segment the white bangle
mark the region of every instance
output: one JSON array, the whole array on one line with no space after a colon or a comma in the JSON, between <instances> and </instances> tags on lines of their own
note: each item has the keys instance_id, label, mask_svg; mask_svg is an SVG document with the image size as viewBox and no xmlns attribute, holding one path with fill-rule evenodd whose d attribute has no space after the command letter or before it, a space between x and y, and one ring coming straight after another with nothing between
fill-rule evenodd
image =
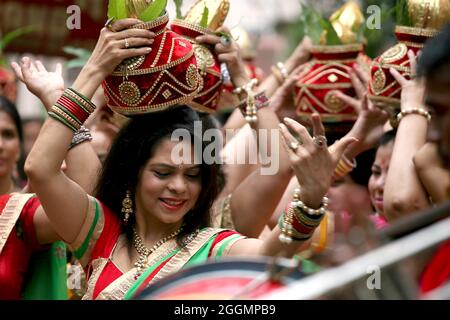
<instances>
[{"instance_id":1,"label":"white bangle","mask_svg":"<svg viewBox=\"0 0 450 320\"><path fill-rule=\"evenodd\" d=\"M397 116L397 121L399 122L406 116L411 114L415 114L423 116L429 121L431 121L431 115L426 109L422 108L412 108L410 109L404 110L400 112Z\"/></svg>"}]
</instances>

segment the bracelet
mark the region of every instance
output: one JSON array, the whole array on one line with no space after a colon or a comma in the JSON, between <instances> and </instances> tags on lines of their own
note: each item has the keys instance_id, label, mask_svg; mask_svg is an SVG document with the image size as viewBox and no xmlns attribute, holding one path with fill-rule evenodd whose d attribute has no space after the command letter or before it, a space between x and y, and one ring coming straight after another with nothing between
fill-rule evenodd
<instances>
[{"instance_id":1,"label":"bracelet","mask_svg":"<svg viewBox=\"0 0 450 320\"><path fill-rule=\"evenodd\" d=\"M276 69L280 72L282 80L281 83L282 85L286 79L289 78L289 73L286 68L286 67L283 62L277 62L277 64L275 66Z\"/></svg>"},{"instance_id":2,"label":"bracelet","mask_svg":"<svg viewBox=\"0 0 450 320\"><path fill-rule=\"evenodd\" d=\"M58 121L67 127L74 132L78 131L89 116L95 109L95 105L84 96L75 91L74 89L69 88L64 91L62 95L48 113L50 117Z\"/></svg>"},{"instance_id":3,"label":"bracelet","mask_svg":"<svg viewBox=\"0 0 450 320\"><path fill-rule=\"evenodd\" d=\"M250 81L250 82L243 86L235 89L232 93L238 94L238 95L244 92L247 94L245 113L245 120L250 123L255 123L257 120L257 109L255 103L255 95L253 90L256 85L258 84L258 80L255 78Z\"/></svg>"},{"instance_id":4,"label":"bracelet","mask_svg":"<svg viewBox=\"0 0 450 320\"><path fill-rule=\"evenodd\" d=\"M431 121L431 115L426 109L422 108L412 108L410 109L404 110L400 112L397 116L397 121L398 123L407 115L413 114L417 114L426 117L427 121Z\"/></svg>"},{"instance_id":5,"label":"bracelet","mask_svg":"<svg viewBox=\"0 0 450 320\"><path fill-rule=\"evenodd\" d=\"M91 141L92 140L92 136L90 132L90 130L83 126L81 126L79 130L76 131L74 135L71 143L69 147L69 150L82 143L87 141Z\"/></svg>"},{"instance_id":6,"label":"bracelet","mask_svg":"<svg viewBox=\"0 0 450 320\"><path fill-rule=\"evenodd\" d=\"M257 110L266 107L269 105L269 99L266 95L264 91L259 93L254 96L254 101L256 109ZM244 116L245 116L246 108L247 104L246 101L242 103L237 107L241 110L241 111Z\"/></svg>"},{"instance_id":7,"label":"bracelet","mask_svg":"<svg viewBox=\"0 0 450 320\"><path fill-rule=\"evenodd\" d=\"M310 239L314 233L315 229L319 226L325 214L328 204L328 200L325 196L322 202L322 206L318 209L308 208L299 198L300 189L297 188L294 193L293 199L290 205L279 220L279 227L281 231L279 238L280 242L287 244L289 244L295 241L304 241Z\"/></svg>"},{"instance_id":8,"label":"bracelet","mask_svg":"<svg viewBox=\"0 0 450 320\"><path fill-rule=\"evenodd\" d=\"M334 172L333 176L333 180L337 180L345 176L357 167L357 163L355 159L353 159L353 161L348 160L348 158L343 155L339 161Z\"/></svg>"},{"instance_id":9,"label":"bracelet","mask_svg":"<svg viewBox=\"0 0 450 320\"><path fill-rule=\"evenodd\" d=\"M274 66L272 66L271 69L271 71L273 75L277 81L280 86L284 83L284 79L279 69Z\"/></svg>"}]
</instances>

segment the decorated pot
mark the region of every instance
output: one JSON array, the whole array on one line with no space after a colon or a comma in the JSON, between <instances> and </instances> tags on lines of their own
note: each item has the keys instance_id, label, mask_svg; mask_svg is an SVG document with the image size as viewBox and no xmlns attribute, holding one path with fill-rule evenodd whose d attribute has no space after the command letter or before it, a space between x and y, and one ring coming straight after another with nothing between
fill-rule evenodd
<instances>
[{"instance_id":1,"label":"decorated pot","mask_svg":"<svg viewBox=\"0 0 450 320\"><path fill-rule=\"evenodd\" d=\"M403 76L407 79L411 79L411 69L408 55L407 54L408 50L412 50L416 56L418 51L422 49L426 40L434 36L437 32L436 30L401 26L397 26L395 32L398 42L397 44L386 51L374 60L371 67L368 94L369 99L375 104L388 110L391 116L391 122L395 125L395 118L400 109L401 86L391 74L389 70L391 67L397 70Z\"/></svg>"},{"instance_id":2,"label":"decorated pot","mask_svg":"<svg viewBox=\"0 0 450 320\"><path fill-rule=\"evenodd\" d=\"M151 52L146 55L125 59L116 69L113 73L104 80L103 87L107 104L113 111L126 116L130 116L149 113L163 110L179 104L187 104L193 100L201 89L201 78L197 69L197 63L192 44L185 38L167 28L169 19L167 14L153 21L139 24L132 27L150 30L156 34Z\"/></svg>"},{"instance_id":3,"label":"decorated pot","mask_svg":"<svg viewBox=\"0 0 450 320\"><path fill-rule=\"evenodd\" d=\"M351 96L355 96L355 92L349 72L357 61L358 56L363 50L362 44L349 44L345 45L327 45L313 46L311 52L313 58L306 75L299 79L295 89L296 97L295 103L297 116L301 122L309 123L310 116L314 113L319 113L324 123L331 123L354 122L357 117L357 112L354 108L335 96L332 91L339 90L345 94Z\"/></svg>"},{"instance_id":4,"label":"decorated pot","mask_svg":"<svg viewBox=\"0 0 450 320\"><path fill-rule=\"evenodd\" d=\"M199 26L182 20L174 20L171 25L171 30L185 37L192 45L197 62L197 66L200 76L202 77L203 85L201 90L189 104L192 107L198 111L211 113L217 110L218 105L223 82L222 82L220 66L217 56L212 48L195 42L195 38L202 35L213 34L211 30Z\"/></svg>"}]
</instances>

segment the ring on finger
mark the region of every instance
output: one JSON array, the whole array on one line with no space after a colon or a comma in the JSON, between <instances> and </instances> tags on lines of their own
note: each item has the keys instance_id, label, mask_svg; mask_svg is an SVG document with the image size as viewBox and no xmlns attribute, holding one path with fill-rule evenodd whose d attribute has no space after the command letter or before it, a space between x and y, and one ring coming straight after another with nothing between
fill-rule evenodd
<instances>
[{"instance_id":1,"label":"ring on finger","mask_svg":"<svg viewBox=\"0 0 450 320\"><path fill-rule=\"evenodd\" d=\"M325 148L327 145L327 138L323 135L318 135L313 137L313 141L316 146L320 148Z\"/></svg>"},{"instance_id":2,"label":"ring on finger","mask_svg":"<svg viewBox=\"0 0 450 320\"><path fill-rule=\"evenodd\" d=\"M124 45L127 50L129 47L130 46L127 38L124 39L125 44Z\"/></svg>"},{"instance_id":3,"label":"ring on finger","mask_svg":"<svg viewBox=\"0 0 450 320\"><path fill-rule=\"evenodd\" d=\"M223 46L227 47L231 45L231 40L230 36L226 35L222 35L220 38L220 42Z\"/></svg>"},{"instance_id":4,"label":"ring on finger","mask_svg":"<svg viewBox=\"0 0 450 320\"><path fill-rule=\"evenodd\" d=\"M289 148L294 152L296 152L298 149L300 145L301 144L297 141L293 142L292 141L289 145Z\"/></svg>"}]
</instances>

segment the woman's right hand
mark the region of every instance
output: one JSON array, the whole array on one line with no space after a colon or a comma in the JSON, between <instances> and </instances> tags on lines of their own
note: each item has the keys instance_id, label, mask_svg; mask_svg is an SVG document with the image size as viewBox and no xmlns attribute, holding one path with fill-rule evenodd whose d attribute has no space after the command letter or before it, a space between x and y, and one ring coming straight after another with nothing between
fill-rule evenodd
<instances>
[{"instance_id":1,"label":"woman's right hand","mask_svg":"<svg viewBox=\"0 0 450 320\"><path fill-rule=\"evenodd\" d=\"M287 118L284 119L285 124L280 124L284 144L289 155L291 165L300 185L300 198L309 208L316 208L320 207L323 197L328 190L331 184L332 176L338 163L347 147L358 140L352 137L345 137L338 141L328 148L326 143L325 134L325 130L318 114L312 114L313 137L309 134L306 128L294 120ZM299 137L296 138L289 132L288 128Z\"/></svg>"},{"instance_id":2,"label":"woman's right hand","mask_svg":"<svg viewBox=\"0 0 450 320\"><path fill-rule=\"evenodd\" d=\"M20 65L13 61L11 65L18 79L25 84L28 90L41 100L48 111L64 91L64 80L62 76L62 67L60 63L57 64L54 72L49 72L39 60L34 61L28 57L23 57Z\"/></svg>"}]
</instances>

